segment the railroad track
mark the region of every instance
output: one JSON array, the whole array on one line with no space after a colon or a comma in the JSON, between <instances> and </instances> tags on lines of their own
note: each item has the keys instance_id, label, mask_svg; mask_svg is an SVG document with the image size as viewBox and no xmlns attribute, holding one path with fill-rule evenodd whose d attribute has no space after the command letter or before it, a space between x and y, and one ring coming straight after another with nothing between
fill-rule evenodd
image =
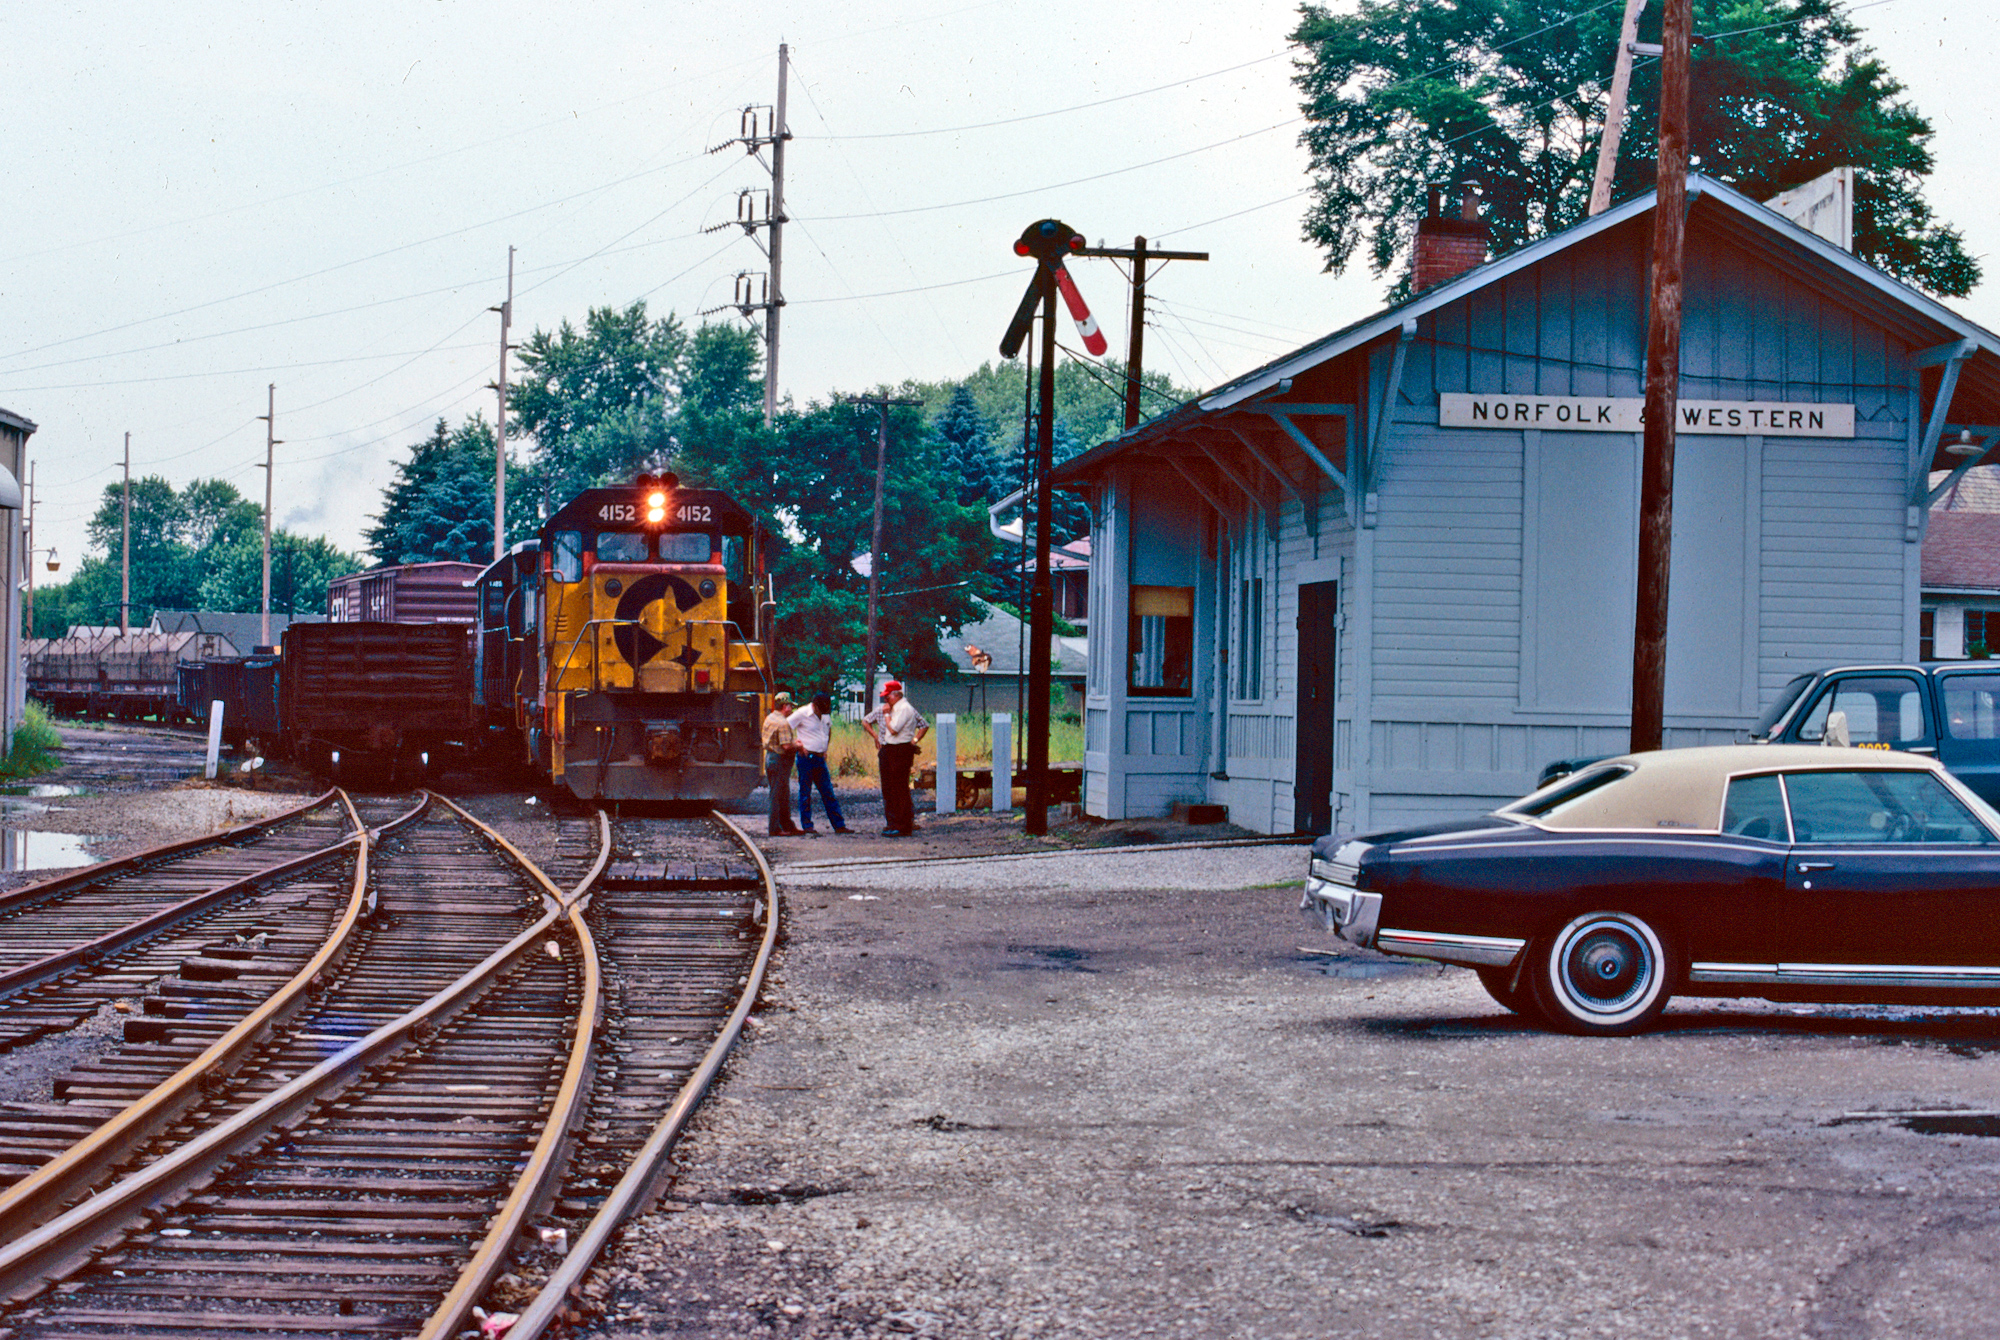
<instances>
[{"instance_id":1,"label":"railroad track","mask_svg":"<svg viewBox=\"0 0 2000 1340\"><path fill-rule=\"evenodd\" d=\"M744 838L736 858L625 864L605 880L611 826L600 815L598 854L571 889L562 889L456 807L441 802L360 857L356 902L371 906L336 972L323 971L312 999L215 1078L198 1063L222 1044L212 1025L177 1021L159 1040L126 1048L160 1055L93 1071L108 1104L168 1067L205 1095L147 1123L155 1136L30 1205L32 1193L61 1181L45 1169L0 1199L0 1337L153 1334L203 1336L455 1334L505 1269L545 1284L540 1296L488 1298L490 1310L520 1309L514 1336L534 1336L570 1309L578 1282L613 1229L656 1190L680 1126L706 1091L751 1006L774 940L775 898L767 869ZM577 865L581 846L574 829L558 829L554 866ZM51 1162L80 1161L88 1138Z\"/></svg>"},{"instance_id":2,"label":"railroad track","mask_svg":"<svg viewBox=\"0 0 2000 1340\"><path fill-rule=\"evenodd\" d=\"M386 802L372 801L362 813L330 791L304 806L207 836L162 846L0 894L0 1052L74 1025L110 1001L135 994L207 947L233 954L249 944L278 957L299 928L321 915L344 882L337 867L352 860L355 835Z\"/></svg>"}]
</instances>

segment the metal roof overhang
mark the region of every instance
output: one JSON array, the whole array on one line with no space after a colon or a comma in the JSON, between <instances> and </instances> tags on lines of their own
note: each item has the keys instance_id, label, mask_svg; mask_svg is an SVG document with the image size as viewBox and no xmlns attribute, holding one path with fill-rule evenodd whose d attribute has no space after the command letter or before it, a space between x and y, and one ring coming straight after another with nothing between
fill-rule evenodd
<instances>
[{"instance_id":1,"label":"metal roof overhang","mask_svg":"<svg viewBox=\"0 0 2000 1340\"><path fill-rule=\"evenodd\" d=\"M1720 182L1692 173L1688 185L1691 228L1707 229L1781 272L1920 349L1963 354L1949 418L1950 426L1986 427L1982 436L2000 436L2000 337L1965 319L1928 296L1820 238ZM1656 198L1650 192L1476 268L1405 303L1349 325L1078 455L1050 472L1052 487L1074 486L1090 479L1114 460L1135 456L1171 457L1173 445L1189 441L1198 429L1228 433L1225 414L1239 423L1283 406L1270 398L1284 393L1287 382L1337 357L1402 332L1406 324L1652 210ZM1944 455L1940 446L1927 469L1952 469L1967 463ZM1295 414L1349 407L1298 406Z\"/></svg>"}]
</instances>

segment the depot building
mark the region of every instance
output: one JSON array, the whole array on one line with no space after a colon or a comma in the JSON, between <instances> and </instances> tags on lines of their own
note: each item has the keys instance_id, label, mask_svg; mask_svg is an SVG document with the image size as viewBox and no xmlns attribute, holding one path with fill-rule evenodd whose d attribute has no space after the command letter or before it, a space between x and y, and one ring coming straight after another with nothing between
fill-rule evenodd
<instances>
[{"instance_id":1,"label":"depot building","mask_svg":"<svg viewBox=\"0 0 2000 1340\"><path fill-rule=\"evenodd\" d=\"M1069 460L1050 479L1093 500L1090 645L1085 697L1085 810L1104 818L1160 815L1177 802L1226 804L1232 821L1260 831L1370 831L1479 812L1529 791L1549 760L1624 752L1629 730L1652 200L1649 194L1488 263L1478 220L1432 213L1415 239L1412 300L1329 335ZM1689 183L1665 705L1668 746L1726 742L1746 731L1787 678L1825 663L1916 659L1919 649L1921 553L1935 468L1961 474L2000 443L2000 338L1731 188L1697 175Z\"/></svg>"}]
</instances>

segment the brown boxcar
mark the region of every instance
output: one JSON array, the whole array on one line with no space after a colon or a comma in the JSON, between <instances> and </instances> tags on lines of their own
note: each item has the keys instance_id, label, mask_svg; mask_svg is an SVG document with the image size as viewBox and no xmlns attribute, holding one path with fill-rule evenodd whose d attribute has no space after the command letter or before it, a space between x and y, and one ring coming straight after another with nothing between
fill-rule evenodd
<instances>
[{"instance_id":1,"label":"brown boxcar","mask_svg":"<svg viewBox=\"0 0 2000 1340\"><path fill-rule=\"evenodd\" d=\"M444 561L375 568L336 579L328 587L328 620L336 622L380 621L410 623L452 623L471 627L477 620L478 595L475 583L482 567L469 563Z\"/></svg>"},{"instance_id":2,"label":"brown boxcar","mask_svg":"<svg viewBox=\"0 0 2000 1340\"><path fill-rule=\"evenodd\" d=\"M305 763L339 775L358 768L385 769L401 774L421 772L448 750L465 742L471 733L472 661L469 629L460 625L364 621L291 625L284 636L280 682L280 715L289 752Z\"/></svg>"}]
</instances>

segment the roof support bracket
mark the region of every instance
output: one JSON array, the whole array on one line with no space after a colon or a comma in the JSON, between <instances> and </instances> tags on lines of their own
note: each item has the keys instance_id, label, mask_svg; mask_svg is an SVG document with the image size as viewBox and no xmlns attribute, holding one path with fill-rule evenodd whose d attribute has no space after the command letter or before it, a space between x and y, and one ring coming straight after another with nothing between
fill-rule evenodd
<instances>
[{"instance_id":1,"label":"roof support bracket","mask_svg":"<svg viewBox=\"0 0 2000 1340\"><path fill-rule=\"evenodd\" d=\"M1907 496L1912 504L1918 503L1926 493L1928 477L1951 406L1958 380L1967 360L1976 347L1971 341L1961 341L1952 346L1941 346L1943 367L1939 384L1912 467L1912 475ZM1917 358L1926 358L1939 349L1923 351Z\"/></svg>"},{"instance_id":2,"label":"roof support bracket","mask_svg":"<svg viewBox=\"0 0 2000 1340\"><path fill-rule=\"evenodd\" d=\"M1167 456L1165 460L1217 513L1226 523L1234 520L1234 509L1222 502L1198 476L1179 457Z\"/></svg>"},{"instance_id":3,"label":"roof support bracket","mask_svg":"<svg viewBox=\"0 0 2000 1340\"><path fill-rule=\"evenodd\" d=\"M1231 480L1265 516L1267 522L1274 533L1277 529L1277 519L1275 509L1268 500L1261 486L1241 471L1223 454L1196 438L1192 443L1224 476Z\"/></svg>"},{"instance_id":4,"label":"roof support bracket","mask_svg":"<svg viewBox=\"0 0 2000 1340\"><path fill-rule=\"evenodd\" d=\"M1307 533L1316 537L1318 531L1318 494L1315 488L1300 485L1279 462L1250 436L1232 425L1225 424L1230 432L1251 456L1261 464L1299 504Z\"/></svg>"},{"instance_id":5,"label":"roof support bracket","mask_svg":"<svg viewBox=\"0 0 2000 1340\"><path fill-rule=\"evenodd\" d=\"M1918 368L1932 366L1949 361L1961 361L1971 356L1977 347L1973 340L1958 340L1917 351L1910 358L1910 366Z\"/></svg>"},{"instance_id":6,"label":"roof support bracket","mask_svg":"<svg viewBox=\"0 0 2000 1340\"><path fill-rule=\"evenodd\" d=\"M1358 462L1350 457L1350 470L1355 478L1356 488L1350 491L1350 505L1359 504L1356 520L1364 529L1376 525L1376 497L1373 484L1376 467L1386 446L1394 419L1408 350L1416 335L1417 322L1415 317L1408 317L1402 322L1383 390L1381 405L1372 425L1371 439L1365 453Z\"/></svg>"},{"instance_id":7,"label":"roof support bracket","mask_svg":"<svg viewBox=\"0 0 2000 1340\"><path fill-rule=\"evenodd\" d=\"M1265 408L1261 411L1292 439L1325 476L1344 492L1347 488L1347 478L1344 472L1337 468L1320 448L1292 421L1291 414L1299 411L1300 407L1286 406L1287 413ZM1343 417L1351 427L1352 420L1351 407L1341 406L1336 408L1348 411ZM1351 440L1351 430L1348 435Z\"/></svg>"}]
</instances>

